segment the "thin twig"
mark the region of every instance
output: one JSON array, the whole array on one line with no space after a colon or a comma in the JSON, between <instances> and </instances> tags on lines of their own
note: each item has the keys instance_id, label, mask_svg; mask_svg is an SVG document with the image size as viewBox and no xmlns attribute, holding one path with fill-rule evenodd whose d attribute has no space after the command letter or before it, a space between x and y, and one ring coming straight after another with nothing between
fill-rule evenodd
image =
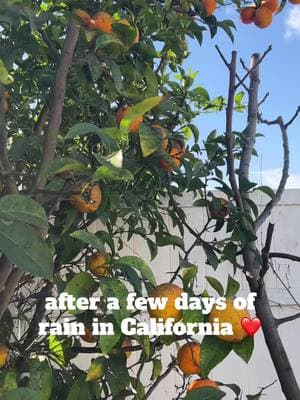
<instances>
[{"instance_id":1,"label":"thin twig","mask_svg":"<svg viewBox=\"0 0 300 400\"><path fill-rule=\"evenodd\" d=\"M277 252L272 252L270 253L269 254L269 258L275 258L288 259L293 261L300 262L300 257L298 256L287 253Z\"/></svg>"},{"instance_id":2,"label":"thin twig","mask_svg":"<svg viewBox=\"0 0 300 400\"><path fill-rule=\"evenodd\" d=\"M169 374L172 370L176 364L176 360L173 360L168 366L165 372L158 377L157 379L147 392L143 398L143 400L144 400L148 399L153 392L157 387Z\"/></svg>"},{"instance_id":3,"label":"thin twig","mask_svg":"<svg viewBox=\"0 0 300 400\"><path fill-rule=\"evenodd\" d=\"M281 318L277 319L276 320L276 325L278 326L285 323L290 322L299 318L300 318L300 312L298 313L296 313L296 314Z\"/></svg>"}]
</instances>

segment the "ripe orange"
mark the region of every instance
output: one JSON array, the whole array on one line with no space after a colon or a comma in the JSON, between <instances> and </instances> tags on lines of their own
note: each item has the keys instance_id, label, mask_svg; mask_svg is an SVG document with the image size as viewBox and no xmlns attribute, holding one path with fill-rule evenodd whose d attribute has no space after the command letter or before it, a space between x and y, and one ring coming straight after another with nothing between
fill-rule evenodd
<instances>
[{"instance_id":1,"label":"ripe orange","mask_svg":"<svg viewBox=\"0 0 300 400\"><path fill-rule=\"evenodd\" d=\"M164 150L166 150L168 146L168 131L164 128L159 125L151 125L151 128L153 128L157 131L158 131L161 137L161 148Z\"/></svg>"},{"instance_id":2,"label":"ripe orange","mask_svg":"<svg viewBox=\"0 0 300 400\"><path fill-rule=\"evenodd\" d=\"M92 18L91 17L87 12L81 9L75 9L73 13L81 19L84 26L88 27Z\"/></svg>"},{"instance_id":3,"label":"ripe orange","mask_svg":"<svg viewBox=\"0 0 300 400\"><path fill-rule=\"evenodd\" d=\"M178 366L185 375L198 374L200 369L200 358L201 348L199 343L195 342L189 342L180 347L180 348L177 355L177 362Z\"/></svg>"},{"instance_id":4,"label":"ripe orange","mask_svg":"<svg viewBox=\"0 0 300 400\"><path fill-rule=\"evenodd\" d=\"M263 29L271 25L272 21L272 12L269 7L264 6L262 6L258 8L255 13L254 20L255 25Z\"/></svg>"},{"instance_id":5,"label":"ripe orange","mask_svg":"<svg viewBox=\"0 0 300 400\"><path fill-rule=\"evenodd\" d=\"M266 7L270 9L272 13L276 13L278 11L279 7L279 5L278 0L266 0L262 2L262 6Z\"/></svg>"},{"instance_id":6,"label":"ripe orange","mask_svg":"<svg viewBox=\"0 0 300 400\"><path fill-rule=\"evenodd\" d=\"M128 106L123 106L125 107L121 107L117 112L116 119L117 125L119 128L122 120L126 115L130 109L130 107ZM139 116L131 123L130 128L130 132L137 133L138 133L139 129L140 126L143 121L143 116Z\"/></svg>"},{"instance_id":7,"label":"ripe orange","mask_svg":"<svg viewBox=\"0 0 300 400\"><path fill-rule=\"evenodd\" d=\"M136 35L132 43L130 44L132 45L139 42L140 38L140 34L138 28L135 26L132 27L134 27L136 31ZM122 24L128 26L132 26L129 22L127 19L122 19L115 22L117 24Z\"/></svg>"},{"instance_id":8,"label":"ripe orange","mask_svg":"<svg viewBox=\"0 0 300 400\"><path fill-rule=\"evenodd\" d=\"M249 7L245 7L240 10L240 16L242 23L247 24L249 24L254 22L254 19L256 8L255 6L247 6Z\"/></svg>"},{"instance_id":9,"label":"ripe orange","mask_svg":"<svg viewBox=\"0 0 300 400\"><path fill-rule=\"evenodd\" d=\"M209 213L211 218L216 219L220 218L224 218L228 215L229 209L229 203L226 199L222 198L220 198L221 208L217 211L212 207L212 203L209 204L208 209Z\"/></svg>"},{"instance_id":10,"label":"ripe orange","mask_svg":"<svg viewBox=\"0 0 300 400\"><path fill-rule=\"evenodd\" d=\"M197 389L205 387L210 387L219 388L218 384L216 382L209 379L197 379L193 381L192 381L188 387L187 392L190 392Z\"/></svg>"},{"instance_id":11,"label":"ripe orange","mask_svg":"<svg viewBox=\"0 0 300 400\"><path fill-rule=\"evenodd\" d=\"M107 33L111 33L112 29L112 19L111 15L105 12L100 12L93 16L89 24L89 29L95 30L99 30L102 32Z\"/></svg>"},{"instance_id":12,"label":"ripe orange","mask_svg":"<svg viewBox=\"0 0 300 400\"><path fill-rule=\"evenodd\" d=\"M87 258L87 267L94 275L98 277L109 276L109 265L107 265L105 255L100 252L98 252Z\"/></svg>"},{"instance_id":13,"label":"ripe orange","mask_svg":"<svg viewBox=\"0 0 300 400\"><path fill-rule=\"evenodd\" d=\"M85 330L85 334L80 337L85 341L89 343L95 343L97 342L97 338L93 335L91 330L90 329L86 327Z\"/></svg>"},{"instance_id":14,"label":"ripe orange","mask_svg":"<svg viewBox=\"0 0 300 400\"><path fill-rule=\"evenodd\" d=\"M79 194L72 195L70 198L70 202L73 206L76 209L80 212L84 213L88 213L95 212L100 206L102 202L102 192L100 187L97 183L92 185L85 185L79 190L81 190Z\"/></svg>"},{"instance_id":15,"label":"ripe orange","mask_svg":"<svg viewBox=\"0 0 300 400\"><path fill-rule=\"evenodd\" d=\"M207 16L211 16L215 11L217 6L217 1L215 0L202 0L202 4Z\"/></svg>"},{"instance_id":16,"label":"ripe orange","mask_svg":"<svg viewBox=\"0 0 300 400\"><path fill-rule=\"evenodd\" d=\"M149 309L149 313L150 317L155 318L162 318L165 322L169 318L174 318L175 321L178 321L182 319L182 310L175 309L175 302L176 298L180 297L182 293L182 289L176 285L171 283L160 284L157 288L155 288L150 297L159 298L166 297L168 300L164 309L161 310L157 309L158 310Z\"/></svg>"},{"instance_id":17,"label":"ripe orange","mask_svg":"<svg viewBox=\"0 0 300 400\"><path fill-rule=\"evenodd\" d=\"M9 350L7 346L3 344L1 345L0 346L0 368L2 368L7 364L9 357Z\"/></svg>"},{"instance_id":18,"label":"ripe orange","mask_svg":"<svg viewBox=\"0 0 300 400\"><path fill-rule=\"evenodd\" d=\"M160 160L160 166L169 173L173 171L175 169L173 168L178 168L180 167L182 162L181 160L183 157L185 153L185 147L179 143L175 141L172 145L168 151L169 157L170 155L172 159L172 163L171 163L166 160L162 158Z\"/></svg>"},{"instance_id":19,"label":"ripe orange","mask_svg":"<svg viewBox=\"0 0 300 400\"><path fill-rule=\"evenodd\" d=\"M213 323L215 318L218 318L220 324L225 323L231 323L232 325L233 335L218 335L218 338L224 341L229 342L240 342L245 339L248 335L244 330L241 325L241 320L246 317L250 319L250 315L247 309L243 310L238 310L234 307L233 303L233 299L229 298L226 300L227 308L224 310L217 310L215 305L209 315L209 322Z\"/></svg>"}]
</instances>

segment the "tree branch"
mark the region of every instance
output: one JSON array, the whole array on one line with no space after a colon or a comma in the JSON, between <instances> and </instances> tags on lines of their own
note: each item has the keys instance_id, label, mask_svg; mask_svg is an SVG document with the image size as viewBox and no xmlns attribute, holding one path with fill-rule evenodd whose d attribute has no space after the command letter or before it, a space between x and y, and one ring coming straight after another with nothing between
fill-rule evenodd
<instances>
[{"instance_id":1,"label":"tree branch","mask_svg":"<svg viewBox=\"0 0 300 400\"><path fill-rule=\"evenodd\" d=\"M269 258L275 258L288 259L293 261L300 262L300 257L298 256L287 253L277 252L272 252L270 253L269 254Z\"/></svg>"},{"instance_id":2,"label":"tree branch","mask_svg":"<svg viewBox=\"0 0 300 400\"><path fill-rule=\"evenodd\" d=\"M281 116L276 119L277 120L271 121L266 121L260 117L260 121L265 124L270 125L278 125L281 131L282 136L283 152L283 165L281 179L278 187L275 194L274 198L269 202L261 213L257 218L254 225L256 232L263 223L264 223L271 213L273 209L280 200L285 189L286 183L288 179L289 175L289 146L287 128L283 121Z\"/></svg>"},{"instance_id":3,"label":"tree branch","mask_svg":"<svg viewBox=\"0 0 300 400\"><path fill-rule=\"evenodd\" d=\"M67 78L70 67L72 63L73 57L78 39L80 29L73 19L69 25L68 29L62 50L61 56L58 64L53 91L53 95L50 108L49 121L45 138L41 163L38 178L34 189L39 190L43 188L46 182L45 173L49 165L54 160L57 144L57 137L60 129L64 104L64 100L66 92Z\"/></svg>"},{"instance_id":4,"label":"tree branch","mask_svg":"<svg viewBox=\"0 0 300 400\"><path fill-rule=\"evenodd\" d=\"M299 318L300 318L300 312L293 315L290 315L290 316L277 319L276 320L276 325L278 326L285 323L290 322Z\"/></svg>"},{"instance_id":5,"label":"tree branch","mask_svg":"<svg viewBox=\"0 0 300 400\"><path fill-rule=\"evenodd\" d=\"M153 392L157 387L169 374L172 370L176 364L176 360L173 360L168 366L165 372L158 377L157 379L147 392L143 398L143 400L144 400L148 399Z\"/></svg>"}]
</instances>

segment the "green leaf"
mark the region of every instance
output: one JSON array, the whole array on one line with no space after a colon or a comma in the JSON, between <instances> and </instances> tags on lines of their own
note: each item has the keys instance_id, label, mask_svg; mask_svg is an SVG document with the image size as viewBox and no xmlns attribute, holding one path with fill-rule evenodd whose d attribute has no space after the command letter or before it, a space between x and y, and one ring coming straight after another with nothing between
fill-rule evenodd
<instances>
[{"instance_id":1,"label":"green leaf","mask_svg":"<svg viewBox=\"0 0 300 400\"><path fill-rule=\"evenodd\" d=\"M199 199L195 201L194 200L193 206L200 207L206 207L210 204L209 203L206 199Z\"/></svg>"},{"instance_id":2,"label":"green leaf","mask_svg":"<svg viewBox=\"0 0 300 400\"><path fill-rule=\"evenodd\" d=\"M238 291L240 287L239 281L238 283L234 278L229 275L228 276L227 287L225 297L228 298L234 298Z\"/></svg>"},{"instance_id":3,"label":"green leaf","mask_svg":"<svg viewBox=\"0 0 300 400\"><path fill-rule=\"evenodd\" d=\"M114 127L110 128L100 128L93 124L89 123L79 123L70 128L66 136L65 135L65 140L67 140L79 137L86 136L90 134L96 134L101 138L104 134L104 136L108 136L114 139L119 140L121 137L121 133L119 129Z\"/></svg>"},{"instance_id":4,"label":"green leaf","mask_svg":"<svg viewBox=\"0 0 300 400\"><path fill-rule=\"evenodd\" d=\"M6 195L0 199L0 218L4 218L9 220L18 221L41 227L48 227L48 220L44 208L37 202L31 199L30 197L22 195Z\"/></svg>"},{"instance_id":5,"label":"green leaf","mask_svg":"<svg viewBox=\"0 0 300 400\"><path fill-rule=\"evenodd\" d=\"M131 181L135 178L134 177L130 171L126 169L122 168L117 168L112 165L104 165L100 167L99 167L92 176L93 180L105 180L114 182L123 181Z\"/></svg>"},{"instance_id":6,"label":"green leaf","mask_svg":"<svg viewBox=\"0 0 300 400\"><path fill-rule=\"evenodd\" d=\"M108 382L113 396L115 396L121 392L122 390L128 386L130 382L130 378L129 376L127 367L123 360L119 358L117 358L111 357L109 361L109 369L106 374L106 378Z\"/></svg>"},{"instance_id":7,"label":"green leaf","mask_svg":"<svg viewBox=\"0 0 300 400\"><path fill-rule=\"evenodd\" d=\"M252 355L254 348L254 337L252 336L247 336L243 341L239 342L233 343L233 351L243 360L247 363L248 363Z\"/></svg>"},{"instance_id":8,"label":"green leaf","mask_svg":"<svg viewBox=\"0 0 300 400\"><path fill-rule=\"evenodd\" d=\"M34 390L27 388L18 388L10 391L4 394L1 398L1 400L21 400L19 399L26 400L41 400L40 393Z\"/></svg>"},{"instance_id":9,"label":"green leaf","mask_svg":"<svg viewBox=\"0 0 300 400\"><path fill-rule=\"evenodd\" d=\"M192 391L186 395L185 400L200 400L198 399L205 400L220 400L226 396L226 393L225 393L219 389L211 387L206 387L204 388L196 389Z\"/></svg>"},{"instance_id":10,"label":"green leaf","mask_svg":"<svg viewBox=\"0 0 300 400\"><path fill-rule=\"evenodd\" d=\"M88 272L80 272L75 275L67 284L64 290L65 293L66 291L69 295L73 295L76 299L80 297L89 297L90 294L92 289L96 286L96 282ZM79 309L77 310L69 310L68 312L71 314L79 314L84 312L84 310Z\"/></svg>"},{"instance_id":11,"label":"green leaf","mask_svg":"<svg viewBox=\"0 0 300 400\"><path fill-rule=\"evenodd\" d=\"M31 226L22 222L0 219L0 249L8 258L12 263L16 265L25 272L28 272L35 276L39 276L51 280L53 277L53 259L49 248L38 232Z\"/></svg>"},{"instance_id":12,"label":"green leaf","mask_svg":"<svg viewBox=\"0 0 300 400\"><path fill-rule=\"evenodd\" d=\"M216 278L209 276L207 276L205 277L208 282L213 289L222 297L224 294L224 289L221 283Z\"/></svg>"},{"instance_id":13,"label":"green leaf","mask_svg":"<svg viewBox=\"0 0 300 400\"><path fill-rule=\"evenodd\" d=\"M99 338L99 345L101 350L104 354L108 354L118 342L121 336L121 331L115 320L112 315L108 315L107 317L103 319L103 322L108 322L113 324L114 326L114 330L115 334L113 335L100 335Z\"/></svg>"},{"instance_id":14,"label":"green leaf","mask_svg":"<svg viewBox=\"0 0 300 400\"><path fill-rule=\"evenodd\" d=\"M80 162L75 159L67 157L62 157L64 158L58 158L53 161L49 166L45 172L45 176L50 177L64 172L68 172L75 171L75 172L82 171L86 171L87 169L86 165L81 162Z\"/></svg>"},{"instance_id":15,"label":"green leaf","mask_svg":"<svg viewBox=\"0 0 300 400\"><path fill-rule=\"evenodd\" d=\"M135 269L139 271L143 277L149 281L153 286L157 286L156 280L154 275L151 269L145 261L135 256L126 256L119 258L115 263L116 265L120 264L128 266Z\"/></svg>"},{"instance_id":16,"label":"green leaf","mask_svg":"<svg viewBox=\"0 0 300 400\"><path fill-rule=\"evenodd\" d=\"M14 82L14 80L12 76L10 75L9 74L2 60L0 58L0 83L6 85L8 85Z\"/></svg>"},{"instance_id":17,"label":"green leaf","mask_svg":"<svg viewBox=\"0 0 300 400\"><path fill-rule=\"evenodd\" d=\"M79 240L84 243L88 245L90 245L94 248L102 252L105 252L105 247L103 242L97 235L85 230L81 230L71 233L70 236L72 237Z\"/></svg>"},{"instance_id":18,"label":"green leaf","mask_svg":"<svg viewBox=\"0 0 300 400\"><path fill-rule=\"evenodd\" d=\"M192 281L196 278L198 271L198 267L194 265L187 268L184 268L183 273L183 287L185 291L189 286Z\"/></svg>"},{"instance_id":19,"label":"green leaf","mask_svg":"<svg viewBox=\"0 0 300 400\"><path fill-rule=\"evenodd\" d=\"M53 357L57 363L61 366L63 366L65 363L65 357L64 352L63 345L62 341L58 340L58 339L56 336L52 335L50 335L48 341L49 345L49 349L52 354L53 354Z\"/></svg>"},{"instance_id":20,"label":"green leaf","mask_svg":"<svg viewBox=\"0 0 300 400\"><path fill-rule=\"evenodd\" d=\"M140 143L143 157L147 157L154 153L156 150L160 148L162 141L162 137L158 130L154 129L155 128L151 129L148 125L142 124L139 129Z\"/></svg>"},{"instance_id":21,"label":"green leaf","mask_svg":"<svg viewBox=\"0 0 300 400\"><path fill-rule=\"evenodd\" d=\"M0 396L7 392L17 388L18 387L17 380L17 371L14 369L10 369L6 371L1 374L4 374L4 378L2 386L0 388Z\"/></svg>"},{"instance_id":22,"label":"green leaf","mask_svg":"<svg viewBox=\"0 0 300 400\"><path fill-rule=\"evenodd\" d=\"M123 43L118 39L114 36L109 34L104 34L100 36L99 36L96 41L96 46L95 50L101 49L113 44L117 45L123 48L125 47Z\"/></svg>"},{"instance_id":23,"label":"green leaf","mask_svg":"<svg viewBox=\"0 0 300 400\"><path fill-rule=\"evenodd\" d=\"M162 363L160 359L154 359L152 362L153 365L152 370L151 380L153 381L157 379L161 374L162 370Z\"/></svg>"},{"instance_id":24,"label":"green leaf","mask_svg":"<svg viewBox=\"0 0 300 400\"><path fill-rule=\"evenodd\" d=\"M85 376L86 375L82 374L77 378L75 379L68 394L67 399L68 400L85 400L89 399L89 383L85 381Z\"/></svg>"},{"instance_id":25,"label":"green leaf","mask_svg":"<svg viewBox=\"0 0 300 400\"><path fill-rule=\"evenodd\" d=\"M115 86L116 89L119 94L122 94L124 89L123 86L123 81L120 68L118 64L116 64L113 60L109 59L108 58L107 63L109 68L111 72L112 76Z\"/></svg>"},{"instance_id":26,"label":"green leaf","mask_svg":"<svg viewBox=\"0 0 300 400\"><path fill-rule=\"evenodd\" d=\"M111 297L115 297L119 300L120 310L113 310L112 313L117 323L121 325L123 319L127 318L130 314L130 312L127 308L127 302L128 290L124 284L120 280L112 278L102 278L100 281L100 286L103 294L105 298Z\"/></svg>"},{"instance_id":27,"label":"green leaf","mask_svg":"<svg viewBox=\"0 0 300 400\"><path fill-rule=\"evenodd\" d=\"M214 270L216 270L219 264L219 260L213 249L212 249L210 245L204 244L203 247L204 250L207 258L208 263L212 266Z\"/></svg>"},{"instance_id":28,"label":"green leaf","mask_svg":"<svg viewBox=\"0 0 300 400\"><path fill-rule=\"evenodd\" d=\"M29 379L29 387L32 389L40 392L40 400L50 400L52 392L52 370L49 366L47 361L41 362L35 358L32 362L29 373L30 374Z\"/></svg>"},{"instance_id":29,"label":"green leaf","mask_svg":"<svg viewBox=\"0 0 300 400\"><path fill-rule=\"evenodd\" d=\"M128 133L130 130L130 126L133 121L140 116L144 114L160 104L166 98L163 96L155 96L147 99L131 107L130 108L126 113L120 124L120 128L123 133Z\"/></svg>"},{"instance_id":30,"label":"green leaf","mask_svg":"<svg viewBox=\"0 0 300 400\"><path fill-rule=\"evenodd\" d=\"M172 235L168 233L157 233L155 234L156 240L156 244L161 247L162 246L167 246L171 245L181 247L179 248L184 249L184 242L182 238L178 236Z\"/></svg>"},{"instance_id":31,"label":"green leaf","mask_svg":"<svg viewBox=\"0 0 300 400\"><path fill-rule=\"evenodd\" d=\"M274 199L275 195L275 192L270 187L266 186L259 186L254 189L257 190L261 191L271 198L272 199Z\"/></svg>"},{"instance_id":32,"label":"green leaf","mask_svg":"<svg viewBox=\"0 0 300 400\"><path fill-rule=\"evenodd\" d=\"M220 340L214 336L205 336L202 342L201 347L201 364L200 373L202 377L207 377L211 370L219 364L225 359L232 349L232 343Z\"/></svg>"},{"instance_id":33,"label":"green leaf","mask_svg":"<svg viewBox=\"0 0 300 400\"><path fill-rule=\"evenodd\" d=\"M136 335L135 338L135 340L139 343L142 348L143 352L147 358L148 359L149 359L151 350L151 346L150 337L145 335Z\"/></svg>"}]
</instances>

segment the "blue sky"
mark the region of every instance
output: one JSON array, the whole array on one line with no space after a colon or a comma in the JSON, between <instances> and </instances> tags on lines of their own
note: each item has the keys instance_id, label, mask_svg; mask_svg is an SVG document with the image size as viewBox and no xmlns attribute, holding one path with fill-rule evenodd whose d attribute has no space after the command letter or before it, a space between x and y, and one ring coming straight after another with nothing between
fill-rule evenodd
<instances>
[{"instance_id":1,"label":"blue sky","mask_svg":"<svg viewBox=\"0 0 300 400\"><path fill-rule=\"evenodd\" d=\"M271 120L282 114L284 120L289 120L300 103L300 5L296 6L287 3L285 9L278 15L274 16L272 25L265 29L260 29L253 25L244 25L239 20L239 16L233 7L219 10L216 15L220 19L233 19L236 24L235 41L233 45L229 38L220 30L215 39L211 42L208 32L204 33L204 40L201 48L196 42L190 42L191 55L187 61L186 66L198 71L197 81L206 88L212 97L220 95L227 96L228 75L225 66L213 46L217 43L228 60L233 49L238 51L238 55L249 65L250 55L255 52L263 53L271 43L273 49L261 66L261 75L260 98L264 96L266 92L270 92L270 96L261 108L264 118ZM257 131L264 134L265 138L260 138L256 147L260 157L254 161L252 167L253 177L260 183L276 186L280 176L280 170L282 163L282 148L280 131L260 124ZM300 115L289 131L289 136L291 155L291 167L288 187L300 187ZM223 113L214 113L209 115L203 115L196 121L203 138L212 130L217 128L220 133L224 131L225 120ZM246 119L246 114L236 113L234 129L241 130L245 127ZM243 74L242 67L239 75Z\"/></svg>"}]
</instances>

